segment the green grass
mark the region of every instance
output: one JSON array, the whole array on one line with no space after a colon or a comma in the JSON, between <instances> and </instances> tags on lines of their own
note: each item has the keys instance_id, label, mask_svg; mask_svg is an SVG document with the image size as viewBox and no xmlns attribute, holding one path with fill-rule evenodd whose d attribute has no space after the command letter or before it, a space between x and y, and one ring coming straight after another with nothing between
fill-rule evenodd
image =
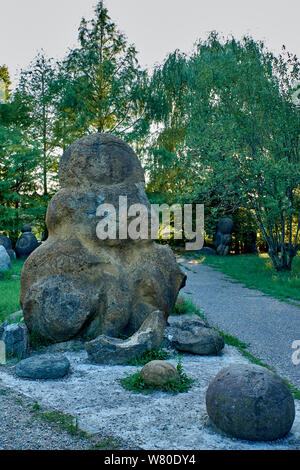
<instances>
[{"instance_id":1,"label":"green grass","mask_svg":"<svg viewBox=\"0 0 300 470\"><path fill-rule=\"evenodd\" d=\"M198 255L200 261L218 270L243 283L250 288L256 289L281 300L293 299L300 302L300 257L299 255L294 259L291 272L276 272L273 267L270 259L267 254L253 255L234 255L225 257L211 256L205 257Z\"/></svg>"},{"instance_id":2,"label":"green grass","mask_svg":"<svg viewBox=\"0 0 300 470\"><path fill-rule=\"evenodd\" d=\"M182 366L180 358L177 365L177 371L179 375L179 380L170 380L165 384L158 385L154 384L145 384L141 376L140 371L118 380L125 389L132 392L146 394L152 393L155 391L161 391L175 395L179 393L183 393L188 391L191 387L194 380L188 377L184 372Z\"/></svg>"},{"instance_id":3,"label":"green grass","mask_svg":"<svg viewBox=\"0 0 300 470\"><path fill-rule=\"evenodd\" d=\"M30 411L35 414L35 417L41 419L58 427L59 429L67 432L73 436L84 438L89 438L90 436L86 432L81 430L78 425L78 419L68 414L65 414L59 411L49 411L43 412L41 407L36 401Z\"/></svg>"},{"instance_id":4,"label":"green grass","mask_svg":"<svg viewBox=\"0 0 300 470\"><path fill-rule=\"evenodd\" d=\"M161 349L154 349L146 351L141 355L127 362L128 365L138 366L142 366L151 361L156 360L165 360L169 358L170 358L170 354L165 351Z\"/></svg>"},{"instance_id":5,"label":"green grass","mask_svg":"<svg viewBox=\"0 0 300 470\"><path fill-rule=\"evenodd\" d=\"M7 317L7 316L21 309L19 301L20 295L20 277L16 279L12 278L12 275L20 276L23 266L25 260L12 260L12 268L10 271L3 273L3 278L0 279L0 325Z\"/></svg>"},{"instance_id":6,"label":"green grass","mask_svg":"<svg viewBox=\"0 0 300 470\"><path fill-rule=\"evenodd\" d=\"M202 318L204 320L206 320L204 315L195 305L192 300L186 299L180 296L178 298L174 307L171 315L178 315L187 314L191 315L195 314Z\"/></svg>"}]
</instances>

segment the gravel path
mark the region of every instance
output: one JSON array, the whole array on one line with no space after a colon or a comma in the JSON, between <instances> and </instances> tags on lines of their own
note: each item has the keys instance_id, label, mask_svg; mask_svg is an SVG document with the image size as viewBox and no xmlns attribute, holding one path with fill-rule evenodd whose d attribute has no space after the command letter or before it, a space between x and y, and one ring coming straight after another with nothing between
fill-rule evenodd
<instances>
[{"instance_id":1,"label":"gravel path","mask_svg":"<svg viewBox=\"0 0 300 470\"><path fill-rule=\"evenodd\" d=\"M2 379L0 379L0 450L88 450L97 449L97 445L101 444L104 449L118 448L123 449L130 448L120 440L110 438L100 433L89 437L74 436L52 424L45 421L39 417L39 413L50 411L44 407L39 411L34 411L34 406L36 406L36 401L29 397L5 385Z\"/></svg>"},{"instance_id":2,"label":"gravel path","mask_svg":"<svg viewBox=\"0 0 300 470\"><path fill-rule=\"evenodd\" d=\"M285 438L272 442L249 442L228 437L216 430L208 419L205 403L205 395L209 383L221 369L231 364L248 362L236 348L226 345L220 356L201 356L185 354L182 359L183 368L187 375L194 379L191 389L186 393L175 395L157 391L148 395L127 391L121 386L119 379L138 370L135 366L99 365L89 363L86 351L65 353L71 364L70 374L61 380L24 380L16 376L13 367L0 367L0 377L4 385L12 390L18 390L45 408L55 409L78 418L79 428L91 434L107 434L118 440L120 436L132 448L164 450L212 450L219 449L242 450L281 450L285 449L300 450L300 401L296 400L296 418L290 433ZM176 365L177 360L169 358L170 362Z\"/></svg>"},{"instance_id":3,"label":"gravel path","mask_svg":"<svg viewBox=\"0 0 300 470\"><path fill-rule=\"evenodd\" d=\"M250 289L241 284L222 273L195 260L187 260L180 256L177 260L187 274L187 283L181 293L185 298L193 300L195 304L205 315L210 324L250 345L248 351L268 364L275 367L276 371L300 389L300 365L294 365L292 361L293 350L292 345L293 341L300 340L300 306L292 305L266 295L259 291Z\"/></svg>"}]
</instances>

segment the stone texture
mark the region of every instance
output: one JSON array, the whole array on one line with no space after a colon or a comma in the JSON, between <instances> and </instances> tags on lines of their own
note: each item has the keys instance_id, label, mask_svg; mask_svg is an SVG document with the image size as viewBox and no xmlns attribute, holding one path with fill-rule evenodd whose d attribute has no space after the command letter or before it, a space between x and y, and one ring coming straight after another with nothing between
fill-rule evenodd
<instances>
[{"instance_id":1,"label":"stone texture","mask_svg":"<svg viewBox=\"0 0 300 470\"><path fill-rule=\"evenodd\" d=\"M215 235L214 245L216 246L216 250L217 254L221 256L225 256L229 254L231 246L232 238L231 234L233 230L234 225L232 220L228 217L224 217L219 220L217 228L216 237Z\"/></svg>"},{"instance_id":2,"label":"stone texture","mask_svg":"<svg viewBox=\"0 0 300 470\"><path fill-rule=\"evenodd\" d=\"M16 367L16 373L19 377L31 379L56 379L63 378L69 371L70 367L70 363L68 359L64 356L59 354L44 354L46 355L33 356L23 360L18 363Z\"/></svg>"},{"instance_id":3,"label":"stone texture","mask_svg":"<svg viewBox=\"0 0 300 470\"><path fill-rule=\"evenodd\" d=\"M12 260L16 259L16 254L14 250L10 249L8 249L7 252L10 257L11 261Z\"/></svg>"},{"instance_id":4,"label":"stone texture","mask_svg":"<svg viewBox=\"0 0 300 470\"><path fill-rule=\"evenodd\" d=\"M29 224L25 224L21 230L22 233L31 232L32 232L32 229L30 225Z\"/></svg>"},{"instance_id":5,"label":"stone texture","mask_svg":"<svg viewBox=\"0 0 300 470\"><path fill-rule=\"evenodd\" d=\"M95 232L100 218L95 214L100 204L109 202L118 208L120 195L128 197L128 206L134 203L144 203L150 215L150 205L144 190L144 177L141 165L133 150L122 140L106 134L96 134L82 138L70 146L60 161L59 174L61 189L49 203L46 219L49 238L31 254L24 264L21 280L21 303L28 328L46 339L54 342L67 341L78 336L91 340L103 335L119 338L120 334L130 335L137 331L150 313L160 310L169 314L172 310L180 288L184 284L185 276L178 266L170 248L156 244L150 240L100 240Z\"/></svg>"},{"instance_id":6,"label":"stone texture","mask_svg":"<svg viewBox=\"0 0 300 470\"><path fill-rule=\"evenodd\" d=\"M29 349L29 336L27 328L25 324L21 323L13 323L11 324L5 324L1 326L0 332L0 336L1 340L5 343L6 357L16 357L20 359L26 357L28 353Z\"/></svg>"},{"instance_id":7,"label":"stone texture","mask_svg":"<svg viewBox=\"0 0 300 470\"><path fill-rule=\"evenodd\" d=\"M10 262L10 258L4 246L0 245L0 272L4 272L10 269L11 265Z\"/></svg>"},{"instance_id":8,"label":"stone texture","mask_svg":"<svg viewBox=\"0 0 300 470\"><path fill-rule=\"evenodd\" d=\"M206 404L208 415L216 426L226 433L237 438L253 441L268 441L281 438L289 432L293 424L295 416L295 406L293 397L289 389L280 377L266 369L256 365L250 365L236 364L221 370L209 385L206 395Z\"/></svg>"},{"instance_id":9,"label":"stone texture","mask_svg":"<svg viewBox=\"0 0 300 470\"><path fill-rule=\"evenodd\" d=\"M38 246L38 242L35 236L32 232L27 231L22 233L22 234L19 238L16 244L15 250L18 258L27 258Z\"/></svg>"},{"instance_id":10,"label":"stone texture","mask_svg":"<svg viewBox=\"0 0 300 470\"><path fill-rule=\"evenodd\" d=\"M224 341L220 334L215 329L211 328L203 321L195 317L191 318L186 317L182 322L180 319L173 321L165 330L165 339L168 345L180 351L201 355L217 355L224 347Z\"/></svg>"},{"instance_id":11,"label":"stone texture","mask_svg":"<svg viewBox=\"0 0 300 470\"><path fill-rule=\"evenodd\" d=\"M204 247L202 248L196 252L197 254L210 255L217 255L216 250L212 249L214 248L206 247Z\"/></svg>"},{"instance_id":12,"label":"stone texture","mask_svg":"<svg viewBox=\"0 0 300 470\"><path fill-rule=\"evenodd\" d=\"M138 356L142 355L145 351L158 348L161 344L163 339L164 331L166 320L165 314L159 311L154 311L145 320L137 332L132 335L129 339L124 340L101 335L92 341L86 343L85 347L88 353L90 361L94 363L115 364L126 364L130 360L134 359Z\"/></svg>"},{"instance_id":13,"label":"stone texture","mask_svg":"<svg viewBox=\"0 0 300 470\"><path fill-rule=\"evenodd\" d=\"M160 360L155 360L149 362L141 369L140 374L145 384L150 385L163 385L170 381L170 380L175 381L179 381L179 375L177 369L170 363L166 361Z\"/></svg>"},{"instance_id":14,"label":"stone texture","mask_svg":"<svg viewBox=\"0 0 300 470\"><path fill-rule=\"evenodd\" d=\"M0 234L0 246L2 245L8 252L8 250L12 250L12 243L10 239L5 235L4 234Z\"/></svg>"}]
</instances>

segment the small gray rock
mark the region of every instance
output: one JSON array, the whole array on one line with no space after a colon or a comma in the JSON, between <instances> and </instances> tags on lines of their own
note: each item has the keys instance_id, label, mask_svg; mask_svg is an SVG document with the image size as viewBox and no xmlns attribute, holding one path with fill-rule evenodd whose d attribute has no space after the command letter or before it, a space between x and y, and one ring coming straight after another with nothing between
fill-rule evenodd
<instances>
[{"instance_id":1,"label":"small gray rock","mask_svg":"<svg viewBox=\"0 0 300 470\"><path fill-rule=\"evenodd\" d=\"M0 245L0 272L4 272L10 269L11 265L10 260L10 258L4 246Z\"/></svg>"},{"instance_id":2,"label":"small gray rock","mask_svg":"<svg viewBox=\"0 0 300 470\"><path fill-rule=\"evenodd\" d=\"M64 356L59 354L44 354L46 355L33 356L23 360L17 364L16 369L16 373L19 377L31 379L56 379L63 378L69 371L70 367L70 363L68 359Z\"/></svg>"},{"instance_id":3,"label":"small gray rock","mask_svg":"<svg viewBox=\"0 0 300 470\"><path fill-rule=\"evenodd\" d=\"M293 397L288 387L279 376L260 366L249 364L235 364L221 370L209 385L206 395L206 401L207 413L214 424L220 429L226 433L237 438L253 441L269 441L281 438L291 430L295 416L295 407Z\"/></svg>"},{"instance_id":4,"label":"small gray rock","mask_svg":"<svg viewBox=\"0 0 300 470\"><path fill-rule=\"evenodd\" d=\"M186 352L199 355L217 355L224 347L224 341L220 334L217 331L205 324L205 322L199 319L186 319L180 323L172 323L165 331L165 339L168 340L170 346L180 351Z\"/></svg>"},{"instance_id":5,"label":"small gray rock","mask_svg":"<svg viewBox=\"0 0 300 470\"><path fill-rule=\"evenodd\" d=\"M23 358L27 356L29 349L29 335L28 330L25 324L21 323L3 324L0 333L2 341L5 343L6 355L8 357L14 357Z\"/></svg>"}]
</instances>

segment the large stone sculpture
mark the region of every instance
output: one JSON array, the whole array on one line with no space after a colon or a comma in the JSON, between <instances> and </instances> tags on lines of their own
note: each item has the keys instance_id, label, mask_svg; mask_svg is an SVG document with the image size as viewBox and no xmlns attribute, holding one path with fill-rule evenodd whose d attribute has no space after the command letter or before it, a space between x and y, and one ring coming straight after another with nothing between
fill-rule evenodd
<instances>
[{"instance_id":1,"label":"large stone sculpture","mask_svg":"<svg viewBox=\"0 0 300 470\"><path fill-rule=\"evenodd\" d=\"M30 255L24 266L21 278L21 304L23 308L24 318L29 330L52 342L62 342L80 336L88 340L95 340L100 335L117 338L136 333L149 317L156 311L161 322L165 320L172 309L185 277L178 266L170 248L156 244L151 239L143 240L100 240L95 231L100 218L96 213L99 204L108 203L118 207L120 195L128 197L128 204L143 203L150 213L150 205L144 191L144 174L136 154L125 142L113 136L105 134L96 134L82 138L71 145L60 160L59 175L61 189L51 200L47 211L46 222L50 237ZM162 338L161 333L152 335L146 337ZM93 343L92 348L94 352L99 348Z\"/></svg>"},{"instance_id":2,"label":"large stone sculpture","mask_svg":"<svg viewBox=\"0 0 300 470\"><path fill-rule=\"evenodd\" d=\"M232 219L228 217L224 217L219 220L217 228L217 232L215 237L214 244L216 247L216 251L218 255L222 256L226 256L230 251L232 240L232 233L234 225Z\"/></svg>"}]
</instances>

